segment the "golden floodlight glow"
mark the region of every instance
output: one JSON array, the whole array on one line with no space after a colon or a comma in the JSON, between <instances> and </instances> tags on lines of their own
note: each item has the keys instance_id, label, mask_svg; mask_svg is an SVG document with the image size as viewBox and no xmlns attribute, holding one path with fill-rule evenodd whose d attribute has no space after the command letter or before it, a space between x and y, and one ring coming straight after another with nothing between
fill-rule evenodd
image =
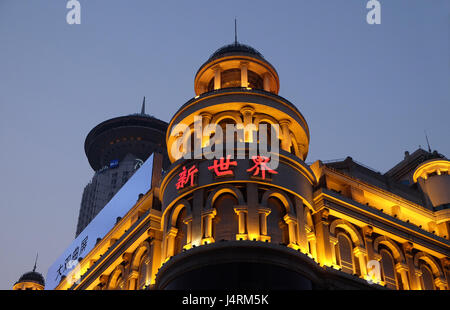
<instances>
[{"instance_id":1,"label":"golden floodlight glow","mask_svg":"<svg viewBox=\"0 0 450 310\"><path fill-rule=\"evenodd\" d=\"M436 172L439 176L444 171L448 173L450 170L450 161L446 160L438 159L434 159L436 160L430 160L423 163L417 167L413 175L413 180L415 184L419 178L421 177L427 180L428 174Z\"/></svg>"}]
</instances>

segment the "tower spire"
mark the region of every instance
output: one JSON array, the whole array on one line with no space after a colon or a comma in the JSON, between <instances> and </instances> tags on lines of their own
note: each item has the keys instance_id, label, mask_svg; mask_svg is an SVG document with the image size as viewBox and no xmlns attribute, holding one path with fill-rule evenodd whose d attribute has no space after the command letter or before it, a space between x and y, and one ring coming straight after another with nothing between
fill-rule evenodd
<instances>
[{"instance_id":1,"label":"tower spire","mask_svg":"<svg viewBox=\"0 0 450 310\"><path fill-rule=\"evenodd\" d=\"M428 152L431 153L431 149L428 138L426 131L424 130L425 135L427 143L428 148Z\"/></svg>"},{"instance_id":2,"label":"tower spire","mask_svg":"<svg viewBox=\"0 0 450 310\"><path fill-rule=\"evenodd\" d=\"M238 44L237 39L237 20L235 17L235 45L237 45Z\"/></svg>"},{"instance_id":3,"label":"tower spire","mask_svg":"<svg viewBox=\"0 0 450 310\"><path fill-rule=\"evenodd\" d=\"M34 266L33 271L34 272L35 272L37 265L38 253L37 253Z\"/></svg>"},{"instance_id":4,"label":"tower spire","mask_svg":"<svg viewBox=\"0 0 450 310\"><path fill-rule=\"evenodd\" d=\"M141 114L145 114L145 96L144 96L141 110Z\"/></svg>"}]
</instances>

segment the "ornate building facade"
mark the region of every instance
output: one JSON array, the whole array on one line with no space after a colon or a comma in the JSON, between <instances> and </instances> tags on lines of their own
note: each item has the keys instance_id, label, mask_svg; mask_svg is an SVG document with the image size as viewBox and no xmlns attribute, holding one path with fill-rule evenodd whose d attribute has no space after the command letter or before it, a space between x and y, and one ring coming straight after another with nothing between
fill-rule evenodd
<instances>
[{"instance_id":1,"label":"ornate building facade","mask_svg":"<svg viewBox=\"0 0 450 310\"><path fill-rule=\"evenodd\" d=\"M171 163L170 167L154 174L153 186L80 261L77 270L63 277L56 288L60 290L218 289L349 289L448 290L450 277L449 251L450 247L450 161L440 154L417 150L385 174L380 174L348 158L343 161L306 163L310 138L308 123L295 105L279 95L279 77L274 67L257 51L251 47L235 42L216 51L200 68L195 77L195 97L184 104L169 122L166 135L167 155ZM230 124L277 125L279 129L279 163L276 169L264 169L260 156L241 159L217 158L185 159L190 148L176 144L182 133L177 131L177 124L186 124L192 141L206 150L216 133L200 134L193 130L196 124L205 128L210 124L223 128ZM249 143L258 143L251 131L245 132L234 151L248 153ZM166 155L154 154L155 167L162 167ZM201 116L201 125L196 123L196 116ZM174 148L179 151L177 155L170 151Z\"/></svg>"}]
</instances>

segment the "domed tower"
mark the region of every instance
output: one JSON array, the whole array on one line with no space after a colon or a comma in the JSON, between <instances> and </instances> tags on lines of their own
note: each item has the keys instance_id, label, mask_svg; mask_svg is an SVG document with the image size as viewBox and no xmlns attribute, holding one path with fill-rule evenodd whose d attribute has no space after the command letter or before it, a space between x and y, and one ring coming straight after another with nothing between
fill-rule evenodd
<instances>
[{"instance_id":1,"label":"domed tower","mask_svg":"<svg viewBox=\"0 0 450 310\"><path fill-rule=\"evenodd\" d=\"M169 162L166 152L165 138L167 123L145 113L145 97L140 113L118 117L102 122L90 131L86 138L84 148L89 162L95 173L91 181L84 189L76 232L76 237L80 233L110 200L148 157L155 152L162 153L164 158L163 166L167 167Z\"/></svg>"},{"instance_id":2,"label":"domed tower","mask_svg":"<svg viewBox=\"0 0 450 310\"><path fill-rule=\"evenodd\" d=\"M36 262L33 269L33 270L22 275L17 282L13 285L13 290L44 290L45 285L45 281L43 276L40 273L36 272Z\"/></svg>"},{"instance_id":3,"label":"domed tower","mask_svg":"<svg viewBox=\"0 0 450 310\"><path fill-rule=\"evenodd\" d=\"M313 187L316 183L315 175L305 163L308 152L310 135L306 120L297 108L289 101L278 95L280 84L277 71L255 48L236 42L216 50L200 68L195 77L194 87L196 96L178 110L169 123L166 138L168 155L172 164L164 176L161 187L163 238L163 264L156 278L156 288L161 289L215 289L234 288L303 289L312 287L313 270L317 269L317 264L306 255L308 244L307 236L299 233L299 228L305 225L305 212L313 207ZM224 143L228 144L231 135L224 135L228 125L235 127L231 156L228 149L217 157L217 145L219 128L223 129ZM263 156L260 148L257 154L250 154L251 145L261 146L263 140L261 135L267 129L268 153ZM269 165L276 156L279 160L276 167ZM211 152L215 153L215 157L211 159Z\"/></svg>"}]
</instances>

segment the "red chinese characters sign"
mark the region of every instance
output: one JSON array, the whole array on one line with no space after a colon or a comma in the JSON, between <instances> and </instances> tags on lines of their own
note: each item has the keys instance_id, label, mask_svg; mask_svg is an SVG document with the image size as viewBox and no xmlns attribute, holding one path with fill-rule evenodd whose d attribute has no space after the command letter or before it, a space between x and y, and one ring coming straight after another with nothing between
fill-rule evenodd
<instances>
[{"instance_id":1,"label":"red chinese characters sign","mask_svg":"<svg viewBox=\"0 0 450 310\"><path fill-rule=\"evenodd\" d=\"M252 156L252 161L253 159L254 166L248 169L247 168L247 172L252 172L253 170L253 176L259 176L260 172L261 173L261 177L264 181L265 180L266 174L266 170L268 173L275 174L279 174L276 171L268 167L268 163L270 159L269 157L261 156Z\"/></svg>"},{"instance_id":2,"label":"red chinese characters sign","mask_svg":"<svg viewBox=\"0 0 450 310\"><path fill-rule=\"evenodd\" d=\"M213 172L216 177L230 176L234 175L232 167L238 166L237 161L231 160L231 155L228 155L226 159L223 157L218 160L214 160L213 165L209 166L208 170ZM268 165L270 158L263 156L252 156L253 166L245 171L249 172L253 172L252 176L259 177L266 181L266 173L275 174L279 173L272 169ZM198 170L195 164L192 167L188 169L183 165L182 171L179 176L176 186L177 190L183 189L188 183L188 186L194 186L194 180Z\"/></svg>"},{"instance_id":3,"label":"red chinese characters sign","mask_svg":"<svg viewBox=\"0 0 450 310\"><path fill-rule=\"evenodd\" d=\"M221 176L234 175L233 171L230 168L230 166L237 166L237 162L235 161L231 161L230 159L231 155L228 155L226 161L223 157L219 160L214 160L214 164L208 168L210 171L213 170L216 176L220 177Z\"/></svg>"},{"instance_id":4,"label":"red chinese characters sign","mask_svg":"<svg viewBox=\"0 0 450 310\"><path fill-rule=\"evenodd\" d=\"M179 175L178 183L177 181L176 186L177 189L181 189L185 187L189 182L190 184L190 186L194 186L194 180L195 176L198 171L198 168L197 170L196 165L193 165L188 171L185 166L183 166L183 170Z\"/></svg>"}]
</instances>

